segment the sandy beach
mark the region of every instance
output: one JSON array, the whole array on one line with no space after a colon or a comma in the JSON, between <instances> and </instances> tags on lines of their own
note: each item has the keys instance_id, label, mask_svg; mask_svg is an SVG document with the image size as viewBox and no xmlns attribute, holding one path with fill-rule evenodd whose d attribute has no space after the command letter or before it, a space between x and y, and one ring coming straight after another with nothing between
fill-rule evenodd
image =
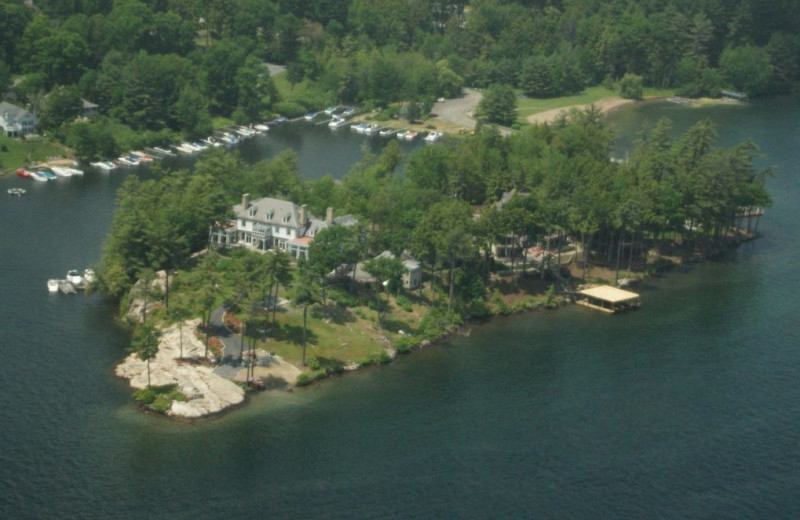
<instances>
[{"instance_id":1,"label":"sandy beach","mask_svg":"<svg viewBox=\"0 0 800 520\"><path fill-rule=\"evenodd\" d=\"M591 104L585 104L575 105L553 109L531 115L526 119L530 123L536 123L553 122L561 113L570 111L572 109L582 110L592 105L599 109L601 113L605 114L621 106L635 102L635 100L612 96L612 97L603 98Z\"/></svg>"}]
</instances>

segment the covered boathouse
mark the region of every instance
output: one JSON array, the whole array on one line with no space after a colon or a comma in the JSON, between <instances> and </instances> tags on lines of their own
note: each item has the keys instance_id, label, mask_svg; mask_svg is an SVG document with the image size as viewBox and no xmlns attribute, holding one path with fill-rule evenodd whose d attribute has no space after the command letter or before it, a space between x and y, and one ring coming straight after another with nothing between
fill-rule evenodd
<instances>
[{"instance_id":1,"label":"covered boathouse","mask_svg":"<svg viewBox=\"0 0 800 520\"><path fill-rule=\"evenodd\" d=\"M576 293L576 303L590 308L609 313L614 313L637 309L640 305L639 295L635 293L610 286L600 286L582 290Z\"/></svg>"}]
</instances>

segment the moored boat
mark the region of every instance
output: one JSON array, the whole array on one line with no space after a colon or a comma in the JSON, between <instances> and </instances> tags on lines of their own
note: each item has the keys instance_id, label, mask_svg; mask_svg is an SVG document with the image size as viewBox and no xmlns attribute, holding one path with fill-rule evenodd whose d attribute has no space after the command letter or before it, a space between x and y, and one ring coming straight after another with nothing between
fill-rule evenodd
<instances>
[{"instance_id":1,"label":"moored boat","mask_svg":"<svg viewBox=\"0 0 800 520\"><path fill-rule=\"evenodd\" d=\"M110 171L116 169L117 167L112 161L108 160L100 160L102 161L91 162L90 165L98 169L106 171Z\"/></svg>"},{"instance_id":2,"label":"moored boat","mask_svg":"<svg viewBox=\"0 0 800 520\"><path fill-rule=\"evenodd\" d=\"M385 127L378 130L378 132L379 136L384 137L390 137L395 134L397 130L391 128Z\"/></svg>"},{"instance_id":3,"label":"moored boat","mask_svg":"<svg viewBox=\"0 0 800 520\"><path fill-rule=\"evenodd\" d=\"M23 188L16 187L12 188L8 188L6 192L10 195L19 196L26 194L26 190Z\"/></svg>"},{"instance_id":4,"label":"moored boat","mask_svg":"<svg viewBox=\"0 0 800 520\"><path fill-rule=\"evenodd\" d=\"M37 181L42 182L46 182L50 180L51 180L49 176L47 176L44 172L40 171L31 171L29 177Z\"/></svg>"},{"instance_id":5,"label":"moored boat","mask_svg":"<svg viewBox=\"0 0 800 520\"><path fill-rule=\"evenodd\" d=\"M173 156L176 154L170 150L161 147L155 146L152 148L154 152L158 153L164 156Z\"/></svg>"},{"instance_id":6,"label":"moored boat","mask_svg":"<svg viewBox=\"0 0 800 520\"><path fill-rule=\"evenodd\" d=\"M305 120L308 121L312 121L318 116L318 112L308 112L304 117Z\"/></svg>"},{"instance_id":7,"label":"moored boat","mask_svg":"<svg viewBox=\"0 0 800 520\"><path fill-rule=\"evenodd\" d=\"M333 129L333 130L341 128L349 124L349 122L345 119L334 116L334 117L328 124L329 128Z\"/></svg>"},{"instance_id":8,"label":"moored boat","mask_svg":"<svg viewBox=\"0 0 800 520\"><path fill-rule=\"evenodd\" d=\"M366 133L366 132L368 125L365 123L359 123L359 124L351 126L351 130L357 133L362 134Z\"/></svg>"},{"instance_id":9,"label":"moored boat","mask_svg":"<svg viewBox=\"0 0 800 520\"><path fill-rule=\"evenodd\" d=\"M88 268L84 270L83 277L85 283L89 284L93 283L96 279L96 275L95 271L91 268Z\"/></svg>"},{"instance_id":10,"label":"moored boat","mask_svg":"<svg viewBox=\"0 0 800 520\"><path fill-rule=\"evenodd\" d=\"M434 143L440 140L443 136L442 132L437 132L433 131L435 132L431 132L423 139L428 143Z\"/></svg>"},{"instance_id":11,"label":"moored boat","mask_svg":"<svg viewBox=\"0 0 800 520\"><path fill-rule=\"evenodd\" d=\"M16 170L17 175L21 177L30 177L31 175L31 171L24 168L20 168Z\"/></svg>"},{"instance_id":12,"label":"moored boat","mask_svg":"<svg viewBox=\"0 0 800 520\"><path fill-rule=\"evenodd\" d=\"M66 280L72 284L77 285L81 284L84 280L82 276L78 270L74 269L69 270L66 276Z\"/></svg>"},{"instance_id":13,"label":"moored boat","mask_svg":"<svg viewBox=\"0 0 800 520\"><path fill-rule=\"evenodd\" d=\"M68 168L61 167L59 166L51 166L50 168L52 172L58 176L63 177L70 177L73 175L72 171Z\"/></svg>"},{"instance_id":14,"label":"moored boat","mask_svg":"<svg viewBox=\"0 0 800 520\"><path fill-rule=\"evenodd\" d=\"M47 282L47 286L48 290L50 293L54 293L58 292L59 288L60 285L63 280L53 279L49 279Z\"/></svg>"}]
</instances>

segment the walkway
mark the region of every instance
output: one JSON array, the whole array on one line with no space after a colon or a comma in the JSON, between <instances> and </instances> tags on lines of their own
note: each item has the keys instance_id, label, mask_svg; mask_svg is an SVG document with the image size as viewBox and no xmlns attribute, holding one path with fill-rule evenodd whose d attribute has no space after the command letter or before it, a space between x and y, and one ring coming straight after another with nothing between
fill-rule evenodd
<instances>
[{"instance_id":1,"label":"walkway","mask_svg":"<svg viewBox=\"0 0 800 520\"><path fill-rule=\"evenodd\" d=\"M224 307L220 306L212 311L210 317L210 324L215 333L219 338L223 346L222 360L214 372L222 377L229 379L234 379L241 366L240 360L241 346L241 338L235 334L223 324Z\"/></svg>"}]
</instances>

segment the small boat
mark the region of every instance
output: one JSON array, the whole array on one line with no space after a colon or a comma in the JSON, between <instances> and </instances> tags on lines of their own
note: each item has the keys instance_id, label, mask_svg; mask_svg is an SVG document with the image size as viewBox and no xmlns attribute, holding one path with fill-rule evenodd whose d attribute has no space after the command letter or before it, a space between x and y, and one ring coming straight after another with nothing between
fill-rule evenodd
<instances>
[{"instance_id":1,"label":"small boat","mask_svg":"<svg viewBox=\"0 0 800 520\"><path fill-rule=\"evenodd\" d=\"M140 160L138 156L134 154L130 153L127 155L119 156L118 161L121 163L130 166L135 166L139 164Z\"/></svg>"},{"instance_id":2,"label":"small boat","mask_svg":"<svg viewBox=\"0 0 800 520\"><path fill-rule=\"evenodd\" d=\"M428 143L434 143L440 140L443 136L444 135L440 132L431 132L423 139Z\"/></svg>"},{"instance_id":3,"label":"small boat","mask_svg":"<svg viewBox=\"0 0 800 520\"><path fill-rule=\"evenodd\" d=\"M346 120L338 117L334 117L328 124L329 127L334 130L340 128L341 128L349 124L350 123Z\"/></svg>"},{"instance_id":4,"label":"small boat","mask_svg":"<svg viewBox=\"0 0 800 520\"><path fill-rule=\"evenodd\" d=\"M366 133L366 130L368 126L366 123L362 123L355 125L351 126L351 130L357 133L362 134Z\"/></svg>"},{"instance_id":5,"label":"small boat","mask_svg":"<svg viewBox=\"0 0 800 520\"><path fill-rule=\"evenodd\" d=\"M90 284L96 281L96 275L95 271L91 268L84 269L83 278L85 282L85 283Z\"/></svg>"},{"instance_id":6,"label":"small boat","mask_svg":"<svg viewBox=\"0 0 800 520\"><path fill-rule=\"evenodd\" d=\"M269 126L265 124L255 124L253 128L259 132L262 133L269 131Z\"/></svg>"},{"instance_id":7,"label":"small boat","mask_svg":"<svg viewBox=\"0 0 800 520\"><path fill-rule=\"evenodd\" d=\"M378 134L379 128L377 124L368 124L365 130L364 129L364 134L370 136Z\"/></svg>"},{"instance_id":8,"label":"small boat","mask_svg":"<svg viewBox=\"0 0 800 520\"><path fill-rule=\"evenodd\" d=\"M185 142L177 145L173 145L177 151L183 154L192 154L198 151L193 147L189 145L190 144Z\"/></svg>"},{"instance_id":9,"label":"small boat","mask_svg":"<svg viewBox=\"0 0 800 520\"><path fill-rule=\"evenodd\" d=\"M74 176L80 176L84 175L84 171L76 168L70 167L63 167L61 168L68 171Z\"/></svg>"},{"instance_id":10,"label":"small boat","mask_svg":"<svg viewBox=\"0 0 800 520\"><path fill-rule=\"evenodd\" d=\"M80 285L84 280L82 276L78 270L73 269L69 270L66 276L66 281L74 285Z\"/></svg>"},{"instance_id":11,"label":"small boat","mask_svg":"<svg viewBox=\"0 0 800 520\"><path fill-rule=\"evenodd\" d=\"M113 170L117 168L116 164L109 160L100 160L102 161L93 162L89 164L94 167L102 170L109 171Z\"/></svg>"},{"instance_id":12,"label":"small boat","mask_svg":"<svg viewBox=\"0 0 800 520\"><path fill-rule=\"evenodd\" d=\"M210 136L206 138L201 140L204 143L209 146L214 147L218 147L222 146L222 142L217 141L214 137Z\"/></svg>"},{"instance_id":13,"label":"small boat","mask_svg":"<svg viewBox=\"0 0 800 520\"><path fill-rule=\"evenodd\" d=\"M71 170L71 169L58 166L51 166L50 168L55 175L62 177L71 177L73 174Z\"/></svg>"},{"instance_id":14,"label":"small boat","mask_svg":"<svg viewBox=\"0 0 800 520\"><path fill-rule=\"evenodd\" d=\"M251 137L256 134L255 133L252 129L242 126L234 129L236 133L243 137Z\"/></svg>"},{"instance_id":15,"label":"small boat","mask_svg":"<svg viewBox=\"0 0 800 520\"><path fill-rule=\"evenodd\" d=\"M39 171L34 171L30 173L29 177L37 181L42 182L46 182L52 179L43 172Z\"/></svg>"},{"instance_id":16,"label":"small boat","mask_svg":"<svg viewBox=\"0 0 800 520\"><path fill-rule=\"evenodd\" d=\"M31 171L24 168L20 168L16 170L17 175L21 177L30 177L31 175Z\"/></svg>"},{"instance_id":17,"label":"small boat","mask_svg":"<svg viewBox=\"0 0 800 520\"><path fill-rule=\"evenodd\" d=\"M304 117L305 120L308 121L312 121L317 117L319 113L317 112L308 112Z\"/></svg>"},{"instance_id":18,"label":"small boat","mask_svg":"<svg viewBox=\"0 0 800 520\"><path fill-rule=\"evenodd\" d=\"M63 280L53 279L48 279L47 284L48 292L53 293L54 293L58 292L60 285Z\"/></svg>"},{"instance_id":19,"label":"small boat","mask_svg":"<svg viewBox=\"0 0 800 520\"><path fill-rule=\"evenodd\" d=\"M226 132L222 134L221 140L223 144L230 145L234 145L239 143L239 139L235 136L232 134Z\"/></svg>"},{"instance_id":20,"label":"small boat","mask_svg":"<svg viewBox=\"0 0 800 520\"><path fill-rule=\"evenodd\" d=\"M410 130L409 131L402 133L403 134L398 133L398 139L401 139L407 141L413 141L418 135L418 133L414 131Z\"/></svg>"},{"instance_id":21,"label":"small boat","mask_svg":"<svg viewBox=\"0 0 800 520\"><path fill-rule=\"evenodd\" d=\"M354 109L356 108L348 107L343 110L343 111L341 115L344 117L350 117L354 115L355 115L356 110Z\"/></svg>"},{"instance_id":22,"label":"small boat","mask_svg":"<svg viewBox=\"0 0 800 520\"><path fill-rule=\"evenodd\" d=\"M6 192L10 195L19 196L26 194L26 190L23 188L16 187L14 188L8 188Z\"/></svg>"},{"instance_id":23,"label":"small boat","mask_svg":"<svg viewBox=\"0 0 800 520\"><path fill-rule=\"evenodd\" d=\"M196 141L189 144L194 147L199 151L202 151L208 149L209 145L201 140L202 141Z\"/></svg>"},{"instance_id":24,"label":"small boat","mask_svg":"<svg viewBox=\"0 0 800 520\"><path fill-rule=\"evenodd\" d=\"M46 168L43 169L39 170L38 173L45 176L47 180L54 180L58 178L59 177L50 170Z\"/></svg>"},{"instance_id":25,"label":"small boat","mask_svg":"<svg viewBox=\"0 0 800 520\"><path fill-rule=\"evenodd\" d=\"M330 106L332 107L327 107L324 111L326 115L333 115L333 113L340 107L334 106Z\"/></svg>"},{"instance_id":26,"label":"small boat","mask_svg":"<svg viewBox=\"0 0 800 520\"><path fill-rule=\"evenodd\" d=\"M164 156L173 156L176 154L170 150L160 147L154 146L152 150Z\"/></svg>"},{"instance_id":27,"label":"small boat","mask_svg":"<svg viewBox=\"0 0 800 520\"><path fill-rule=\"evenodd\" d=\"M378 135L382 137L389 137L395 134L396 130L391 128L385 127L380 129L379 128Z\"/></svg>"},{"instance_id":28,"label":"small boat","mask_svg":"<svg viewBox=\"0 0 800 520\"><path fill-rule=\"evenodd\" d=\"M140 162L153 162L154 160L153 156L147 154L147 153L140 151L135 151L130 153L130 155L138 157Z\"/></svg>"}]
</instances>

